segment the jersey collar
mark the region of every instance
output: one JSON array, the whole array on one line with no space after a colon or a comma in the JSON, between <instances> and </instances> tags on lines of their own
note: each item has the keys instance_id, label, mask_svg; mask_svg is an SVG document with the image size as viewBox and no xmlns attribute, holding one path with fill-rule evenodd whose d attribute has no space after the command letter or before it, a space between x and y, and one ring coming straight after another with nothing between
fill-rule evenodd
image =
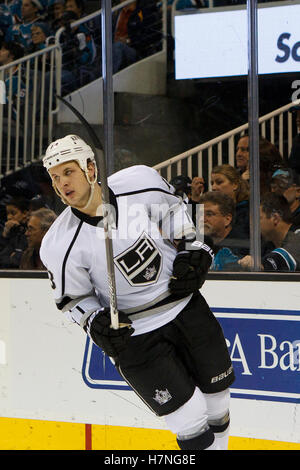
<instances>
[{"instance_id":1,"label":"jersey collar","mask_svg":"<svg viewBox=\"0 0 300 470\"><path fill-rule=\"evenodd\" d=\"M75 208L71 207L71 210L74 215L82 221L90 225L94 226L103 227L103 216L90 216L86 214ZM108 188L109 190L109 197L110 203L114 208L113 215L114 221L113 228L117 228L118 224L118 207L116 198L114 192L110 189L112 188Z\"/></svg>"}]
</instances>

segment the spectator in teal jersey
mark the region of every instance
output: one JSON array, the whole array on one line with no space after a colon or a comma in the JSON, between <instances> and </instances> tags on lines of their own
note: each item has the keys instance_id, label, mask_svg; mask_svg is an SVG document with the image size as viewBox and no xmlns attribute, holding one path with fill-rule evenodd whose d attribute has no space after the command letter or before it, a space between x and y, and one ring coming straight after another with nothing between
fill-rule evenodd
<instances>
[{"instance_id":1,"label":"spectator in teal jersey","mask_svg":"<svg viewBox=\"0 0 300 470\"><path fill-rule=\"evenodd\" d=\"M32 44L26 49L26 53L29 54L39 51L47 47L49 38L53 37L50 30L49 25L45 22L37 22L32 25L31 32ZM38 69L42 71L43 63L43 55L39 55L38 60ZM45 66L45 70L48 71L50 70L49 59L49 54L47 53L46 57ZM35 64L35 59L31 59L31 67L34 68Z\"/></svg>"},{"instance_id":2,"label":"spectator in teal jersey","mask_svg":"<svg viewBox=\"0 0 300 470\"><path fill-rule=\"evenodd\" d=\"M12 0L8 2L7 1L7 5L11 14L13 18L13 24L17 24L22 22L22 16L21 12L22 6L22 0Z\"/></svg>"},{"instance_id":3,"label":"spectator in teal jersey","mask_svg":"<svg viewBox=\"0 0 300 470\"><path fill-rule=\"evenodd\" d=\"M13 17L9 9L5 4L0 2L0 41L4 40L7 29L12 26L13 22Z\"/></svg>"},{"instance_id":4,"label":"spectator in teal jersey","mask_svg":"<svg viewBox=\"0 0 300 470\"><path fill-rule=\"evenodd\" d=\"M22 0L22 6L21 11L22 19L21 17L22 22L9 27L6 33L5 40L8 41L14 41L20 43L25 48L29 47L32 43L31 33L31 29L32 25L36 22L41 21L41 16L45 10L44 5L42 2L47 0Z\"/></svg>"},{"instance_id":5,"label":"spectator in teal jersey","mask_svg":"<svg viewBox=\"0 0 300 470\"><path fill-rule=\"evenodd\" d=\"M294 170L290 168L283 168L275 171L272 176L271 187L271 192L274 192L278 194L282 194L288 202L291 213L291 219L292 225L290 228L291 231L296 231L300 233L300 175Z\"/></svg>"},{"instance_id":6,"label":"spectator in teal jersey","mask_svg":"<svg viewBox=\"0 0 300 470\"><path fill-rule=\"evenodd\" d=\"M270 251L263 256L261 264L261 269L265 271L273 271L300 272L300 234L296 231L292 231L291 213L288 201L283 195L274 192L264 193L261 199L260 208L260 221L261 233L264 240L272 243L273 247ZM253 259L249 254L237 262L244 269L249 269L253 264Z\"/></svg>"}]
</instances>

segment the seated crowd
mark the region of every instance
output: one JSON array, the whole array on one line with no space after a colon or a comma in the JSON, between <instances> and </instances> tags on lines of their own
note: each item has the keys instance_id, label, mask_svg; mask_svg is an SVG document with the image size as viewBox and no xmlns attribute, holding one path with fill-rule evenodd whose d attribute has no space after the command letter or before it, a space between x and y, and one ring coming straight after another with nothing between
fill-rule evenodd
<instances>
[{"instance_id":1,"label":"seated crowd","mask_svg":"<svg viewBox=\"0 0 300 470\"><path fill-rule=\"evenodd\" d=\"M45 268L42 263L39 256L39 251L42 240L48 229L57 217L54 211L42 205L39 209L33 209L30 201L25 198L21 197L8 198L5 205L6 207L7 221L3 224L0 239L0 269L10 269L37 270L44 270Z\"/></svg>"},{"instance_id":2,"label":"seated crowd","mask_svg":"<svg viewBox=\"0 0 300 470\"><path fill-rule=\"evenodd\" d=\"M170 181L178 195L182 196L191 207L191 214L198 231L206 236L214 246L215 256L211 271L239 271L250 270L253 266L253 261L250 255L250 217L249 208L250 191L249 178L249 139L246 134L240 138L237 145L235 160L235 166L224 164L213 167L210 176L210 190L208 190L203 179L198 177L191 179L185 176L178 176ZM261 271L287 271L291 272L300 271L300 171L293 163L293 149L287 163L275 145L263 138L260 138L259 147L260 171L260 191ZM203 204L203 217L199 210Z\"/></svg>"},{"instance_id":3,"label":"seated crowd","mask_svg":"<svg viewBox=\"0 0 300 470\"><path fill-rule=\"evenodd\" d=\"M0 269L46 270L39 257L39 251L42 240L47 231L55 220L64 207L56 195L52 188L51 181L40 164L36 164L31 168L21 170L20 174L11 175L1 181L0 210Z\"/></svg>"},{"instance_id":4,"label":"seated crowd","mask_svg":"<svg viewBox=\"0 0 300 470\"><path fill-rule=\"evenodd\" d=\"M71 29L72 23L86 16L86 10L88 6L88 0L11 0L6 4L0 3L0 47L9 52L13 48L12 44L20 45L17 55L13 56L12 61L41 50L55 42L55 34L62 26L66 27L60 38L62 49L62 95L67 94L101 75L101 22L100 15ZM113 74L130 64L155 52L161 48L162 27L161 12L160 8L155 0L137 0L113 13L112 23L113 47ZM9 63L0 52L0 66ZM40 55L39 68L42 68L42 60ZM46 59L46 70L50 68ZM113 4L123 3L120 1Z\"/></svg>"}]
</instances>

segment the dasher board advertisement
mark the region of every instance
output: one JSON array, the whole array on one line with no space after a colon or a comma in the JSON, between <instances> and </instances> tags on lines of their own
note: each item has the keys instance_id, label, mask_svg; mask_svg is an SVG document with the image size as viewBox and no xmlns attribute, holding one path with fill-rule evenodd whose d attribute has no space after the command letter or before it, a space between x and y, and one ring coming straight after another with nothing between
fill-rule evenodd
<instances>
[{"instance_id":1,"label":"dasher board advertisement","mask_svg":"<svg viewBox=\"0 0 300 470\"><path fill-rule=\"evenodd\" d=\"M300 383L299 379L300 367L300 334L300 310L294 310L231 308L211 308L222 326L235 372L236 379L231 388L231 397L300 403ZM83 380L89 387L93 388L123 390L130 389L115 369L109 358L103 354L102 350L93 344L87 339L82 368Z\"/></svg>"},{"instance_id":2,"label":"dasher board advertisement","mask_svg":"<svg viewBox=\"0 0 300 470\"><path fill-rule=\"evenodd\" d=\"M180 15L175 16L175 73L176 79L184 79L244 76L248 74L248 34L247 9ZM258 74L279 74L299 71L300 61L300 38L299 27L300 5L283 6L259 8L257 13L258 39Z\"/></svg>"}]
</instances>

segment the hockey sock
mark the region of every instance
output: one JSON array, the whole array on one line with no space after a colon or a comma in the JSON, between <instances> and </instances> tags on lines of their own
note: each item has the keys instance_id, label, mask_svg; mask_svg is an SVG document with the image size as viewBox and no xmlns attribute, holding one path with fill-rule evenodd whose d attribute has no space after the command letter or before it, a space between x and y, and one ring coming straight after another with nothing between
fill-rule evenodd
<instances>
[{"instance_id":1,"label":"hockey sock","mask_svg":"<svg viewBox=\"0 0 300 470\"><path fill-rule=\"evenodd\" d=\"M229 425L230 423L229 410L224 416L218 419L210 420L209 419L208 423L213 434L214 432L216 449L221 450L227 450L228 448L229 434Z\"/></svg>"},{"instance_id":2,"label":"hockey sock","mask_svg":"<svg viewBox=\"0 0 300 470\"><path fill-rule=\"evenodd\" d=\"M181 450L203 450L212 448L212 444L214 443L215 438L213 433L209 426L206 425L196 433L192 434L177 434L177 442Z\"/></svg>"}]
</instances>

